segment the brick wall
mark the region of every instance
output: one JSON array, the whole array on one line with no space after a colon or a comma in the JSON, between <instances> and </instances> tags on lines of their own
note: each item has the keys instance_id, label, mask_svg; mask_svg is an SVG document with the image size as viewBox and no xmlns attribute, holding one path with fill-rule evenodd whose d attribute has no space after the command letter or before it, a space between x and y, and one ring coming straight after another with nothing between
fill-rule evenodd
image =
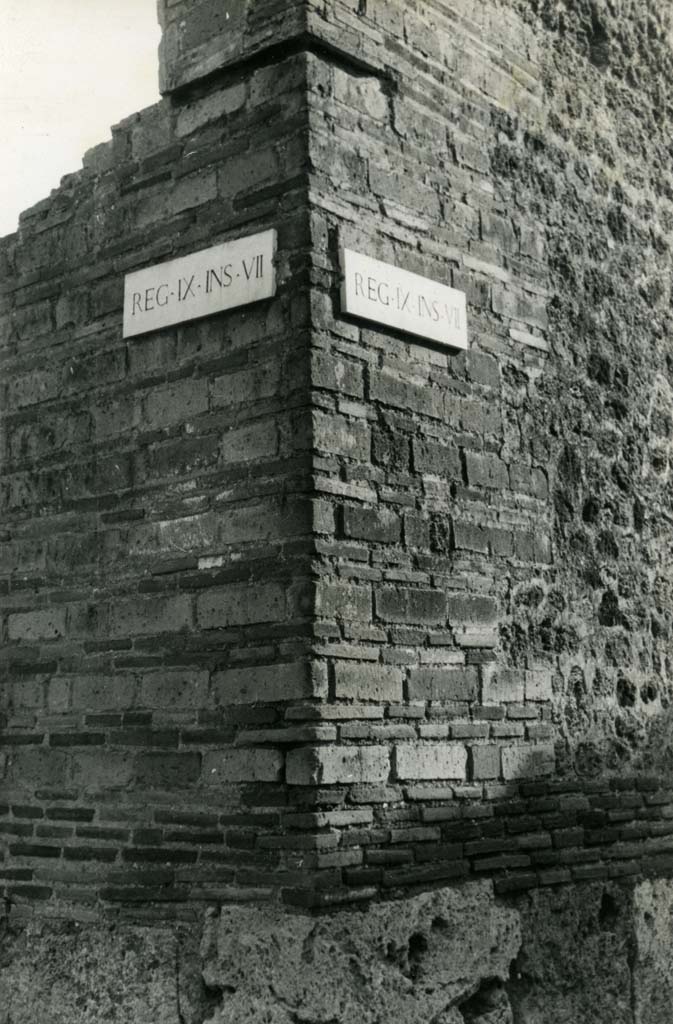
<instances>
[{"instance_id":1,"label":"brick wall","mask_svg":"<svg viewBox=\"0 0 673 1024\"><path fill-rule=\"evenodd\" d=\"M250 849L263 814L250 814L247 788L281 778L283 753L254 743L255 730L275 722L278 704L322 692L309 666L310 448L305 252L309 231L303 200L306 140L305 60L299 55L177 100L166 100L115 127L112 141L86 154L83 169L22 218L18 234L2 240L2 524L0 528L3 765L0 829L3 841L2 886L13 901L42 900L55 907L71 897L92 908L98 899L164 898L234 881L238 871L252 875L274 855ZM279 232L278 292L273 301L123 341L121 323L124 273L272 226Z\"/></svg>"},{"instance_id":2,"label":"brick wall","mask_svg":"<svg viewBox=\"0 0 673 1024\"><path fill-rule=\"evenodd\" d=\"M665 178L667 122L656 69L670 66L663 25L625 2L613 12L481 3L332 2L232 6L221 24L222 4L164 4L163 103L129 120L2 244L3 474L2 581L5 744L3 881L13 900L70 901L116 913L187 913L196 900L278 898L301 904L328 904L475 875L493 875L498 893L580 880L667 873L672 865L668 644L672 612L667 558L670 368L666 353L671 205ZM125 342L120 337L123 273L269 226L279 232L279 293L271 302ZM340 315L338 249L344 245L466 291L470 350L460 354ZM637 105L629 58L637 40L641 55Z\"/></svg>"},{"instance_id":3,"label":"brick wall","mask_svg":"<svg viewBox=\"0 0 673 1024\"><path fill-rule=\"evenodd\" d=\"M669 872L672 851L667 655L669 582L660 538L667 507L637 425L654 378L658 409L669 386L659 324L670 292L660 281L670 259L663 242L636 230L628 208L669 220L670 208L656 177L635 169L644 157L658 164L665 137L653 68L669 65L663 28L652 32L642 76L650 75L637 108L623 55L645 22L634 8L587 17L569 8L563 25L546 10L536 18L525 5L419 4L407 9L368 1L364 4L331 3L321 21L309 19L316 41L308 61L311 122L309 195L314 267L312 355L315 468L319 510L315 655L327 678L331 704L319 713L338 729L338 740L289 754L287 780L303 787L295 793L334 834L348 809L359 814L318 863L342 868L341 888L302 896L309 903L329 903L389 890L485 873L494 875L498 893L564 882ZM344 245L467 292L469 353L455 353L341 316L339 247ZM643 295L618 300L612 280L626 279L633 262L643 268ZM596 55L596 34L606 33L613 61L607 70ZM661 311L648 320L647 301ZM655 473L666 476L667 455ZM584 83L570 94L567 81Z\"/></svg>"}]
</instances>

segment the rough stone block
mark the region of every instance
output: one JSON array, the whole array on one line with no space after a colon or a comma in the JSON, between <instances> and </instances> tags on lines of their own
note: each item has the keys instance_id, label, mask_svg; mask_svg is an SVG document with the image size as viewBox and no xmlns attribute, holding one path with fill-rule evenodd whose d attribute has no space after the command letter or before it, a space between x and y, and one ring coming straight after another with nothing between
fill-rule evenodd
<instances>
[{"instance_id":1,"label":"rough stone block","mask_svg":"<svg viewBox=\"0 0 673 1024\"><path fill-rule=\"evenodd\" d=\"M183 137L192 133L206 124L232 114L244 105L247 91L245 84L241 82L215 92L184 107L179 111L176 123L176 133L177 137Z\"/></svg>"},{"instance_id":2,"label":"rough stone block","mask_svg":"<svg viewBox=\"0 0 673 1024\"><path fill-rule=\"evenodd\" d=\"M3 782L9 787L19 790L24 790L31 793L37 788L48 786L60 787L65 786L69 758L63 751L36 746L14 748L6 758Z\"/></svg>"},{"instance_id":3,"label":"rough stone block","mask_svg":"<svg viewBox=\"0 0 673 1024\"><path fill-rule=\"evenodd\" d=\"M218 180L216 171L208 170L203 172L180 178L173 186L170 193L170 205L172 213L179 213L205 204L215 199L218 193Z\"/></svg>"},{"instance_id":4,"label":"rough stone block","mask_svg":"<svg viewBox=\"0 0 673 1024\"><path fill-rule=\"evenodd\" d=\"M369 392L371 399L384 405L389 405L403 410L407 413L411 411L423 414L434 419L443 420L445 416L444 405L444 395L439 389L421 386L404 380L398 375L391 371L385 369L381 371L371 370Z\"/></svg>"},{"instance_id":5,"label":"rough stone block","mask_svg":"<svg viewBox=\"0 0 673 1024\"><path fill-rule=\"evenodd\" d=\"M466 777L466 749L462 744L429 743L420 743L396 744L395 749L396 776L402 780L431 780L452 779L464 781Z\"/></svg>"},{"instance_id":6,"label":"rough stone block","mask_svg":"<svg viewBox=\"0 0 673 1024\"><path fill-rule=\"evenodd\" d=\"M326 695L326 683L321 687L311 677L306 663L300 662L274 664L226 669L213 674L213 691L215 699L219 705L258 703L295 700Z\"/></svg>"},{"instance_id":7,"label":"rough stone block","mask_svg":"<svg viewBox=\"0 0 673 1024\"><path fill-rule=\"evenodd\" d=\"M361 365L355 362L341 358L330 353L318 352L313 351L311 355L311 378L313 386L327 390L356 397L362 397L364 393L363 372Z\"/></svg>"},{"instance_id":8,"label":"rough stone block","mask_svg":"<svg viewBox=\"0 0 673 1024\"><path fill-rule=\"evenodd\" d=\"M384 509L369 509L353 506L348 506L343 509L344 525L344 533L348 537L376 542L394 544L399 542L401 533L401 523L398 515L390 510Z\"/></svg>"},{"instance_id":9,"label":"rough stone block","mask_svg":"<svg viewBox=\"0 0 673 1024\"><path fill-rule=\"evenodd\" d=\"M277 364L269 362L247 369L228 373L213 380L211 388L211 403L213 407L247 405L271 398L277 394L280 384L280 369Z\"/></svg>"},{"instance_id":10,"label":"rough stone block","mask_svg":"<svg viewBox=\"0 0 673 1024\"><path fill-rule=\"evenodd\" d=\"M339 618L347 620L369 621L371 617L371 591L369 587L338 583L319 582L316 587L315 611L319 617L328 618Z\"/></svg>"},{"instance_id":11,"label":"rough stone block","mask_svg":"<svg viewBox=\"0 0 673 1024\"><path fill-rule=\"evenodd\" d=\"M452 594L448 596L447 608L449 625L468 626L492 626L498 622L498 603L496 598L485 595L474 595Z\"/></svg>"},{"instance_id":12,"label":"rough stone block","mask_svg":"<svg viewBox=\"0 0 673 1024\"><path fill-rule=\"evenodd\" d=\"M367 423L358 420L354 420L335 414L330 415L316 412L312 416L313 426L313 444L318 451L362 462L369 461L371 447L371 430Z\"/></svg>"},{"instance_id":13,"label":"rough stone block","mask_svg":"<svg viewBox=\"0 0 673 1024\"><path fill-rule=\"evenodd\" d=\"M552 674L551 670L543 669L527 670L525 673L525 698L529 701L550 701L553 695L552 686Z\"/></svg>"},{"instance_id":14,"label":"rough stone block","mask_svg":"<svg viewBox=\"0 0 673 1024\"><path fill-rule=\"evenodd\" d=\"M470 777L474 781L499 778L501 771L501 760L500 747L495 744L472 745L469 749Z\"/></svg>"},{"instance_id":15,"label":"rough stone block","mask_svg":"<svg viewBox=\"0 0 673 1024\"><path fill-rule=\"evenodd\" d=\"M406 898L372 902L365 913L335 908L327 915L288 911L275 901L259 906L224 905L220 915L209 915L205 924L203 974L207 981L231 992L227 1012L236 1021L252 1020L262 1005L270 1020L281 1019L287 1005L299 1006L306 1020L328 1020L338 999L342 1024L378 1019L415 1024L443 1019L448 1024L457 1024L459 1017L455 1007L471 999L482 978L487 978L487 997L495 991L498 1012L503 1007L509 1012L491 978L505 978L522 942L518 911L495 902L492 885L485 881L450 886ZM420 946L423 970L443 979L441 984L404 985L408 962L406 951ZM379 971L380 985L364 985L353 968L354 958L369 978ZM302 953L314 946L311 984L306 984L306 966ZM402 963L386 960L380 952L387 949L405 951ZM368 887L363 894L369 899L373 891Z\"/></svg>"},{"instance_id":16,"label":"rough stone block","mask_svg":"<svg viewBox=\"0 0 673 1024\"><path fill-rule=\"evenodd\" d=\"M501 315L539 328L544 331L548 326L548 322L546 306L547 301L544 297L536 295L530 292L518 291L502 286L495 286L492 293L492 301L493 311Z\"/></svg>"},{"instance_id":17,"label":"rough stone block","mask_svg":"<svg viewBox=\"0 0 673 1024\"><path fill-rule=\"evenodd\" d=\"M493 489L509 489L509 476L506 464L497 456L491 453L482 453L467 451L465 457L468 483L472 486Z\"/></svg>"},{"instance_id":18,"label":"rough stone block","mask_svg":"<svg viewBox=\"0 0 673 1024\"><path fill-rule=\"evenodd\" d=\"M481 526L474 524L454 521L453 528L455 548L458 550L466 550L483 554L488 554L489 548L489 531Z\"/></svg>"},{"instance_id":19,"label":"rough stone block","mask_svg":"<svg viewBox=\"0 0 673 1024\"><path fill-rule=\"evenodd\" d=\"M446 597L443 592L419 588L402 588L383 588L375 592L375 607L378 618L391 622L427 624L443 624L446 620Z\"/></svg>"},{"instance_id":20,"label":"rough stone block","mask_svg":"<svg viewBox=\"0 0 673 1024\"><path fill-rule=\"evenodd\" d=\"M70 756L68 767L68 784L80 789L85 793L94 794L116 790L126 789L133 781L136 775L136 765L133 752L102 750L97 750L92 753L78 751Z\"/></svg>"},{"instance_id":21,"label":"rough stone block","mask_svg":"<svg viewBox=\"0 0 673 1024\"><path fill-rule=\"evenodd\" d=\"M430 474L450 479L454 478L461 479L462 471L459 450L453 445L443 445L433 441L414 438L412 442L413 468L416 472Z\"/></svg>"},{"instance_id":22,"label":"rough stone block","mask_svg":"<svg viewBox=\"0 0 673 1024\"><path fill-rule=\"evenodd\" d=\"M146 429L154 430L191 420L207 411L208 407L208 382L204 379L187 379L165 387L154 389L147 394L143 403L143 422Z\"/></svg>"},{"instance_id":23,"label":"rough stone block","mask_svg":"<svg viewBox=\"0 0 673 1024\"><path fill-rule=\"evenodd\" d=\"M265 585L259 584L237 584L211 590L199 595L197 599L197 619L199 626L205 629L223 628L265 622L279 622L285 620L286 595L285 588L280 584L270 583Z\"/></svg>"},{"instance_id":24,"label":"rough stone block","mask_svg":"<svg viewBox=\"0 0 673 1024\"><path fill-rule=\"evenodd\" d=\"M188 788L198 781L201 769L201 755L196 753L147 752L138 755L135 762L135 781L137 786L161 789L181 789Z\"/></svg>"},{"instance_id":25,"label":"rough stone block","mask_svg":"<svg viewBox=\"0 0 673 1024\"><path fill-rule=\"evenodd\" d=\"M5 1019L21 1024L34 1020L47 1020L54 1024L90 1024L105 1017L111 1022L176 1022L180 995L180 982L175 968L179 946L178 936L165 927L141 927L124 923L113 929L97 923L71 920L37 922L28 928L17 928L13 936L12 957L4 962L0 974L0 991ZM26 897L49 898L50 886L18 886L12 890L13 900L22 902ZM74 879L83 886L83 870L76 864L63 870L63 879ZM158 895L160 889L147 887L145 899ZM127 897L138 897L138 890L126 889Z\"/></svg>"},{"instance_id":26,"label":"rough stone block","mask_svg":"<svg viewBox=\"0 0 673 1024\"><path fill-rule=\"evenodd\" d=\"M205 707L208 699L209 672L205 671L176 670L165 670L143 674L140 683L140 702L143 707L154 708L186 708L199 709Z\"/></svg>"},{"instance_id":27,"label":"rough stone block","mask_svg":"<svg viewBox=\"0 0 673 1024\"><path fill-rule=\"evenodd\" d=\"M404 541L407 548L429 549L431 542L431 521L426 517L412 513L407 513L404 517Z\"/></svg>"},{"instance_id":28,"label":"rough stone block","mask_svg":"<svg viewBox=\"0 0 673 1024\"><path fill-rule=\"evenodd\" d=\"M64 635L66 631L66 608L53 608L49 609L10 614L8 620L8 635L10 640L46 640L55 639Z\"/></svg>"},{"instance_id":29,"label":"rough stone block","mask_svg":"<svg viewBox=\"0 0 673 1024\"><path fill-rule=\"evenodd\" d=\"M506 781L522 778L533 778L553 774L555 767L555 759L554 746L551 742L541 744L508 746L502 748L502 771L503 777Z\"/></svg>"},{"instance_id":30,"label":"rough stone block","mask_svg":"<svg viewBox=\"0 0 673 1024\"><path fill-rule=\"evenodd\" d=\"M261 747L257 748L251 747L208 752L204 755L202 777L204 784L209 786L245 782L275 782L280 781L284 758L281 751Z\"/></svg>"},{"instance_id":31,"label":"rough stone block","mask_svg":"<svg viewBox=\"0 0 673 1024\"><path fill-rule=\"evenodd\" d=\"M132 675L92 675L74 675L71 680L71 702L73 710L82 710L96 713L105 711L122 710L132 707L135 699L136 683Z\"/></svg>"},{"instance_id":32,"label":"rough stone block","mask_svg":"<svg viewBox=\"0 0 673 1024\"><path fill-rule=\"evenodd\" d=\"M482 666L482 703L487 704L512 703L522 703L524 698L524 670L501 668L494 664Z\"/></svg>"},{"instance_id":33,"label":"rough stone block","mask_svg":"<svg viewBox=\"0 0 673 1024\"><path fill-rule=\"evenodd\" d=\"M477 698L478 684L478 673L476 667L460 668L427 668L410 669L407 687L409 700L450 701L472 701Z\"/></svg>"},{"instance_id":34,"label":"rough stone block","mask_svg":"<svg viewBox=\"0 0 673 1024\"><path fill-rule=\"evenodd\" d=\"M224 433L220 447L220 457L223 464L238 463L250 463L260 460L272 459L277 455L279 443L278 427L275 420L267 419L240 427L232 429Z\"/></svg>"},{"instance_id":35,"label":"rough stone block","mask_svg":"<svg viewBox=\"0 0 673 1024\"><path fill-rule=\"evenodd\" d=\"M335 664L335 696L339 699L350 699L362 701L385 701L398 702L403 699L402 671L397 667L366 663L348 663Z\"/></svg>"},{"instance_id":36,"label":"rough stone block","mask_svg":"<svg viewBox=\"0 0 673 1024\"><path fill-rule=\"evenodd\" d=\"M363 746L357 747L333 746L331 747L305 747L290 751L287 755L286 778L290 785L326 785L340 783L384 783L388 781L390 769L390 754L387 746Z\"/></svg>"},{"instance_id":37,"label":"rough stone block","mask_svg":"<svg viewBox=\"0 0 673 1024\"><path fill-rule=\"evenodd\" d=\"M109 634L114 637L181 632L192 625L192 610L191 599L187 594L174 597L162 597L121 599L110 609L109 624Z\"/></svg>"}]
</instances>

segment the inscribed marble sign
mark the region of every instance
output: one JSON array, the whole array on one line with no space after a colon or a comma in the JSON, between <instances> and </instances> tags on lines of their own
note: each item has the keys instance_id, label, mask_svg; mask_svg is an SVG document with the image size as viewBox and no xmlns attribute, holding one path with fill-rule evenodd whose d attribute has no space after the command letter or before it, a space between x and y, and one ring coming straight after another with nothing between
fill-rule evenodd
<instances>
[{"instance_id":1,"label":"inscribed marble sign","mask_svg":"<svg viewBox=\"0 0 673 1024\"><path fill-rule=\"evenodd\" d=\"M247 304L273 296L276 290L275 263L277 230L271 229L264 232L231 241L170 261L129 274L125 279L123 337L129 337Z\"/></svg>"},{"instance_id":2,"label":"inscribed marble sign","mask_svg":"<svg viewBox=\"0 0 673 1024\"><path fill-rule=\"evenodd\" d=\"M441 343L451 348L464 349L468 348L465 293L421 276L345 248L339 253L343 278L341 290L341 307L343 312L392 327L398 330Z\"/></svg>"}]
</instances>

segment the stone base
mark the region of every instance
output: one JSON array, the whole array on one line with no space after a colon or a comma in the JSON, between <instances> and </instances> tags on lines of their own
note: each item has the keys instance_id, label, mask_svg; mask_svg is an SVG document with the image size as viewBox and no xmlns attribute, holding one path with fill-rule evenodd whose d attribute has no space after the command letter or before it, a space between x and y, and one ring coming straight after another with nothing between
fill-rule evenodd
<instances>
[{"instance_id":1,"label":"stone base","mask_svg":"<svg viewBox=\"0 0 673 1024\"><path fill-rule=\"evenodd\" d=\"M632 885L593 883L542 890L505 902L496 899L490 882L478 882L373 905L367 909L311 914L288 911L279 906L230 906L208 911L202 928L117 926L44 922L8 926L0 945L0 1024L33 1024L46 1019L55 1024L315 1024L545 1024L670 1024L673 997L673 882L660 880Z\"/></svg>"}]
</instances>

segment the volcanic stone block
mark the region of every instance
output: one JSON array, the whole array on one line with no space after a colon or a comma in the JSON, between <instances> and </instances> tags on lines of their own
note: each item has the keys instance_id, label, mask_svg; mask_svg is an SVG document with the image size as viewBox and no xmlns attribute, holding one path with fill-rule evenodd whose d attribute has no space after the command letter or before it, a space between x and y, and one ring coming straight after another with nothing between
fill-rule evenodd
<instances>
[{"instance_id":1,"label":"volcanic stone block","mask_svg":"<svg viewBox=\"0 0 673 1024\"><path fill-rule=\"evenodd\" d=\"M495 779L500 778L501 766L501 760L500 747L495 744L479 744L469 748L470 775L472 780Z\"/></svg>"},{"instance_id":2,"label":"volcanic stone block","mask_svg":"<svg viewBox=\"0 0 673 1024\"><path fill-rule=\"evenodd\" d=\"M501 668L494 664L482 666L482 700L483 704L516 703L522 703L524 698L524 670Z\"/></svg>"},{"instance_id":3,"label":"volcanic stone block","mask_svg":"<svg viewBox=\"0 0 673 1024\"><path fill-rule=\"evenodd\" d=\"M455 744L433 743L420 743L396 744L395 749L395 761L397 777L403 780L438 780L443 779L466 780L466 750L463 745Z\"/></svg>"},{"instance_id":4,"label":"volcanic stone block","mask_svg":"<svg viewBox=\"0 0 673 1024\"><path fill-rule=\"evenodd\" d=\"M205 629L222 628L264 622L277 622L285 619L285 589L281 584L270 583L253 585L247 584L239 584L211 590L199 595L197 599L197 620L200 626Z\"/></svg>"},{"instance_id":5,"label":"volcanic stone block","mask_svg":"<svg viewBox=\"0 0 673 1024\"><path fill-rule=\"evenodd\" d=\"M301 662L294 662L225 669L213 674L213 692L218 704L222 705L295 700L322 695L315 691L306 664Z\"/></svg>"},{"instance_id":6,"label":"volcanic stone block","mask_svg":"<svg viewBox=\"0 0 673 1024\"><path fill-rule=\"evenodd\" d=\"M366 663L344 663L340 662L335 665L335 694L338 699L351 699L361 701L387 701L398 702L403 699L402 671L398 667Z\"/></svg>"},{"instance_id":7,"label":"volcanic stone block","mask_svg":"<svg viewBox=\"0 0 673 1024\"><path fill-rule=\"evenodd\" d=\"M553 774L555 767L555 758L554 745L550 743L541 743L543 744L507 746L502 748L502 770L503 778L507 781L522 778L531 778Z\"/></svg>"},{"instance_id":8,"label":"volcanic stone block","mask_svg":"<svg viewBox=\"0 0 673 1024\"><path fill-rule=\"evenodd\" d=\"M54 639L64 635L66 630L66 608L49 609L11 614L8 619L8 634L10 640L45 640Z\"/></svg>"},{"instance_id":9,"label":"volcanic stone block","mask_svg":"<svg viewBox=\"0 0 673 1024\"><path fill-rule=\"evenodd\" d=\"M260 747L211 751L205 754L203 761L202 776L205 785L218 785L243 782L274 782L279 781L283 767L283 753L277 750Z\"/></svg>"},{"instance_id":10,"label":"volcanic stone block","mask_svg":"<svg viewBox=\"0 0 673 1024\"><path fill-rule=\"evenodd\" d=\"M382 783L387 782L390 770L390 754L387 746L364 746L360 747L332 746L330 747L305 747L290 751L287 755L286 778L289 785L326 785L338 783Z\"/></svg>"},{"instance_id":11,"label":"volcanic stone block","mask_svg":"<svg viewBox=\"0 0 673 1024\"><path fill-rule=\"evenodd\" d=\"M446 621L446 597L444 592L419 588L386 588L375 591L375 611L379 618L389 622L440 624Z\"/></svg>"},{"instance_id":12,"label":"volcanic stone block","mask_svg":"<svg viewBox=\"0 0 673 1024\"><path fill-rule=\"evenodd\" d=\"M476 667L462 668L427 668L410 669L408 684L408 695L410 700L453 701L471 701L476 699L478 687L478 673Z\"/></svg>"}]
</instances>

